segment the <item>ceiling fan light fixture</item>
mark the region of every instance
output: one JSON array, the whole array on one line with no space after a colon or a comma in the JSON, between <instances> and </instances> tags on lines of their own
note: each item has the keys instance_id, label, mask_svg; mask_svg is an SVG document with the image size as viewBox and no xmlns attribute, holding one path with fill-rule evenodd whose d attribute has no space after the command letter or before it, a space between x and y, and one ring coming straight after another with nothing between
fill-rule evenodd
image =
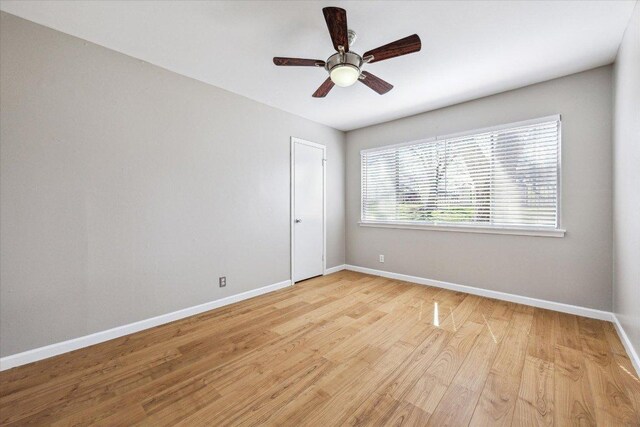
<instances>
[{"instance_id":1,"label":"ceiling fan light fixture","mask_svg":"<svg viewBox=\"0 0 640 427\"><path fill-rule=\"evenodd\" d=\"M341 87L347 87L353 85L359 78L360 74L360 70L356 67L352 65L348 64L344 64L333 67L330 72L330 77L334 84Z\"/></svg>"}]
</instances>

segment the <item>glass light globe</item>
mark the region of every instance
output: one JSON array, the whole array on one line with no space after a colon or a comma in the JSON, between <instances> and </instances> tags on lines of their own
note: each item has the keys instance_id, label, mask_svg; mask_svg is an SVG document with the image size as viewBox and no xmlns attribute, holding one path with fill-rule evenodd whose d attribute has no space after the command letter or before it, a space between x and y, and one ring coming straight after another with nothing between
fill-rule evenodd
<instances>
[{"instance_id":1,"label":"glass light globe","mask_svg":"<svg viewBox=\"0 0 640 427\"><path fill-rule=\"evenodd\" d=\"M341 65L333 68L330 73L330 77L334 84L341 87L345 87L353 85L358 79L360 74L359 70L355 67L351 65Z\"/></svg>"}]
</instances>

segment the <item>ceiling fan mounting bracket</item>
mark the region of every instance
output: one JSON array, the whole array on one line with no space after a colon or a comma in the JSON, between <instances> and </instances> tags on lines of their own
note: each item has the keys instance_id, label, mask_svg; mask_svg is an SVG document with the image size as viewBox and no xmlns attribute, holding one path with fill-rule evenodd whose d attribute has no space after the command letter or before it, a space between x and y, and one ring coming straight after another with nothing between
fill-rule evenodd
<instances>
[{"instance_id":1,"label":"ceiling fan mounting bracket","mask_svg":"<svg viewBox=\"0 0 640 427\"><path fill-rule=\"evenodd\" d=\"M354 30L350 29L348 29L348 43L349 47L352 47L354 45L357 38L357 34Z\"/></svg>"}]
</instances>

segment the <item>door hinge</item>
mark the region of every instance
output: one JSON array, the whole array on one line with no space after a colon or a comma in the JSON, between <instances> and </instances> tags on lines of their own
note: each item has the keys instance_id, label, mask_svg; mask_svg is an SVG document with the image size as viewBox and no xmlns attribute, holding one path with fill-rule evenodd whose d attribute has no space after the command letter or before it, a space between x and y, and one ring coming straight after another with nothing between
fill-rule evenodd
<instances>
[{"instance_id":1,"label":"door hinge","mask_svg":"<svg viewBox=\"0 0 640 427\"><path fill-rule=\"evenodd\" d=\"M325 165L326 161L328 160L323 158L322 160L322 164Z\"/></svg>"}]
</instances>

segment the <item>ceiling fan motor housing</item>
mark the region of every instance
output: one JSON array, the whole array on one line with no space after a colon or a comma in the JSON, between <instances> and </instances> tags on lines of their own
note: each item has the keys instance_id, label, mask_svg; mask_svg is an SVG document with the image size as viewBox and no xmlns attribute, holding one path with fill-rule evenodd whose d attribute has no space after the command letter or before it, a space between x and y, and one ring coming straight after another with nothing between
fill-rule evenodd
<instances>
[{"instance_id":1,"label":"ceiling fan motor housing","mask_svg":"<svg viewBox=\"0 0 640 427\"><path fill-rule=\"evenodd\" d=\"M357 70L360 71L363 61L361 56L355 53L351 52L339 52L330 56L327 60L325 65L325 69L330 73L332 69L338 66L349 66L353 67Z\"/></svg>"}]
</instances>

